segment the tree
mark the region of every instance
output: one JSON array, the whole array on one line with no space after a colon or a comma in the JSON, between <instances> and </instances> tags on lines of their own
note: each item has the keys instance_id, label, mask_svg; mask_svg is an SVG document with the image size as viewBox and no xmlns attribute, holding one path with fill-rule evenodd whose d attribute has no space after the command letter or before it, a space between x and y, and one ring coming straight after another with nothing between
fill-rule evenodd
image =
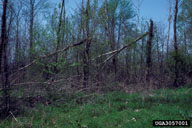
<instances>
[{"instance_id":1,"label":"tree","mask_svg":"<svg viewBox=\"0 0 192 128\"><path fill-rule=\"evenodd\" d=\"M84 66L83 67L83 78L84 76L83 80L84 84L83 82L84 88L88 85L87 84L89 76L89 57L90 59L89 51L91 43L91 40L87 40L85 44L84 54L83 59ZM89 24L90 20L90 0L87 0L86 11L85 10L86 16L86 38L89 38L90 36L90 28L89 30L90 26Z\"/></svg>"},{"instance_id":2,"label":"tree","mask_svg":"<svg viewBox=\"0 0 192 128\"><path fill-rule=\"evenodd\" d=\"M21 44L20 40L22 39L19 38L20 34L19 31L20 33L20 25L22 18L22 14L23 2L19 0L20 1L15 1L19 3L16 3L18 4L14 3L15 5L14 11L15 21L16 30L15 28L16 37L14 38L16 38L15 43L15 60L16 68L20 67L19 66L20 61L21 57L21 50L20 52L21 48Z\"/></svg>"},{"instance_id":3,"label":"tree","mask_svg":"<svg viewBox=\"0 0 192 128\"><path fill-rule=\"evenodd\" d=\"M6 36L7 32L6 29L7 25L6 22L7 24L6 20L7 12L6 14L7 8L8 0L4 0L3 3L3 13L2 18L1 31L1 35L0 50L0 73L2 70L2 64L3 54L7 39L6 41L7 38L7 34Z\"/></svg>"},{"instance_id":4,"label":"tree","mask_svg":"<svg viewBox=\"0 0 192 128\"><path fill-rule=\"evenodd\" d=\"M188 0L183 0L182 2L181 0L181 4L180 8L181 6L178 16L178 26L177 24L178 30L178 34L182 42L183 51L184 50L186 55L189 55L190 47L192 46L190 42L191 39L192 41L192 33L191 35L192 27L192 18L191 20L192 14L192 10L191 5L192 7L192 1Z\"/></svg>"},{"instance_id":5,"label":"tree","mask_svg":"<svg viewBox=\"0 0 192 128\"><path fill-rule=\"evenodd\" d=\"M41 11L46 9L47 7L47 0L25 0L24 3L26 7L25 10L26 8L26 13L29 18L29 57L30 63L34 58L34 22L36 17ZM29 12L28 10L29 8Z\"/></svg>"},{"instance_id":6,"label":"tree","mask_svg":"<svg viewBox=\"0 0 192 128\"><path fill-rule=\"evenodd\" d=\"M57 31L57 41L56 46L57 44L56 49L57 52L60 48L61 46L61 40L62 36L61 38L62 34L61 36L62 23L63 19L62 21L63 15L64 12L65 14L65 0L62 0L61 11L60 10L59 21ZM58 63L59 54L56 54L56 59L55 57L56 61L54 62ZM58 73L58 70L56 65L54 71L55 69L55 73Z\"/></svg>"},{"instance_id":7,"label":"tree","mask_svg":"<svg viewBox=\"0 0 192 128\"><path fill-rule=\"evenodd\" d=\"M34 12L35 0L30 0L30 26L29 30L30 38L29 36L30 40L29 38L30 42L30 54L29 52L30 59L30 63L33 59L33 35L34 31L33 33L34 23Z\"/></svg>"},{"instance_id":8,"label":"tree","mask_svg":"<svg viewBox=\"0 0 192 128\"><path fill-rule=\"evenodd\" d=\"M168 59L169 53L169 48L170 34L170 30L172 17L172 11L171 0L169 0L169 11L168 24L168 34L167 41L167 45L166 54L167 52L166 56Z\"/></svg>"},{"instance_id":9,"label":"tree","mask_svg":"<svg viewBox=\"0 0 192 128\"><path fill-rule=\"evenodd\" d=\"M153 22L151 19L150 21L149 36L147 43L147 48L146 52L147 50L146 57L147 57L146 60L146 68L147 66L146 75L146 80L149 81L150 81L152 66L152 61L151 57L152 53L151 55L152 50L152 46L153 32Z\"/></svg>"},{"instance_id":10,"label":"tree","mask_svg":"<svg viewBox=\"0 0 192 128\"><path fill-rule=\"evenodd\" d=\"M174 54L175 64L175 75L174 82L174 86L177 87L179 86L178 79L179 75L178 64L179 59L178 61L178 51L177 36L177 22L178 8L178 0L175 0L175 5L174 20L174 26L173 24L174 32L174 48L175 54L174 52L175 56Z\"/></svg>"},{"instance_id":11,"label":"tree","mask_svg":"<svg viewBox=\"0 0 192 128\"><path fill-rule=\"evenodd\" d=\"M3 112L5 117L6 116L7 116L9 112L10 106L9 107L10 99L9 92L10 84L9 86L9 81L8 77L9 78L8 68L7 51L8 40L7 33L7 14L8 0L4 0L3 3L3 12L2 19L1 32L1 36L0 53L0 72L2 77L3 93L4 102L2 103L5 105L4 112ZM4 62L3 65L2 67L2 62Z\"/></svg>"},{"instance_id":12,"label":"tree","mask_svg":"<svg viewBox=\"0 0 192 128\"><path fill-rule=\"evenodd\" d=\"M104 15L105 15L103 19L105 23L104 25L108 41L110 46L110 50L112 51L118 48L120 45L122 34L120 36L121 29L127 25L128 25L129 19L133 18L134 17L132 7L132 5L130 1L120 0L105 0L104 5L104 10L105 8ZM116 74L117 72L117 63L118 61L117 56L114 56L112 60L112 62L111 71ZM118 35L116 34L117 32L118 34Z\"/></svg>"}]
</instances>

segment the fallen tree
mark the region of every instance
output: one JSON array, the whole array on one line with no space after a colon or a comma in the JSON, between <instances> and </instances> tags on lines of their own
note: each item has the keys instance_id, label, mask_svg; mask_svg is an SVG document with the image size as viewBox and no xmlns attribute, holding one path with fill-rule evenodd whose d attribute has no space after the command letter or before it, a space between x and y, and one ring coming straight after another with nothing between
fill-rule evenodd
<instances>
[{"instance_id":1,"label":"fallen tree","mask_svg":"<svg viewBox=\"0 0 192 128\"><path fill-rule=\"evenodd\" d=\"M66 47L62 49L61 49L49 54L41 56L41 57L35 59L28 64L27 64L24 66L15 71L11 71L13 72L13 74L23 70L31 66L40 60L46 58L50 57L59 53L62 52L69 50L69 49L80 45L84 43L89 40L91 40L91 38L86 38L88 39L84 39L79 42L75 43L73 43L73 44Z\"/></svg>"}]
</instances>

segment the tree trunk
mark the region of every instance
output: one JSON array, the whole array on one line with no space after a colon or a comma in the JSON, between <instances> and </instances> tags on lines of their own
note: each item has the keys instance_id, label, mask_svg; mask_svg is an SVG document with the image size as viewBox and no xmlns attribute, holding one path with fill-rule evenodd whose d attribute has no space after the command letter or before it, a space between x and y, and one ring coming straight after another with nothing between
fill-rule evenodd
<instances>
[{"instance_id":1,"label":"tree trunk","mask_svg":"<svg viewBox=\"0 0 192 128\"><path fill-rule=\"evenodd\" d=\"M171 0L169 0L169 12L168 23L169 21L168 26L168 32L167 43L166 56L167 60L168 59L169 53L169 45L170 33L171 21L172 17L171 19L172 15L171 14L172 10L171 5Z\"/></svg>"},{"instance_id":2,"label":"tree trunk","mask_svg":"<svg viewBox=\"0 0 192 128\"><path fill-rule=\"evenodd\" d=\"M7 32L7 23L6 25L7 19L7 13L6 15L8 0L4 0L3 3L3 13L2 17L1 36L0 55L0 72L2 76L3 93L4 102L5 108L3 112L5 113L3 113L4 115L2 116L7 116L10 108L9 105L10 100L9 91L9 87L10 89L8 78L9 76L8 71L7 54L7 45L8 41ZM3 62L3 67L2 64L2 59L4 63Z\"/></svg>"},{"instance_id":3,"label":"tree trunk","mask_svg":"<svg viewBox=\"0 0 192 128\"><path fill-rule=\"evenodd\" d=\"M146 80L149 81L150 81L151 75L152 64L151 57L152 44L153 32L153 22L151 19L150 21L149 36L147 43L147 51L146 58L147 56L146 61L146 68L147 66L146 73Z\"/></svg>"},{"instance_id":4,"label":"tree trunk","mask_svg":"<svg viewBox=\"0 0 192 128\"><path fill-rule=\"evenodd\" d=\"M14 54L15 58L15 65L17 69L19 67L20 55L20 46L19 33L20 23L19 25L20 21L21 17L20 19L21 14L20 16L22 8L22 3L19 3L19 8L16 13L15 18L16 16L16 30L15 31L16 35L16 39L15 44L16 42L15 47L15 56Z\"/></svg>"},{"instance_id":5,"label":"tree trunk","mask_svg":"<svg viewBox=\"0 0 192 128\"><path fill-rule=\"evenodd\" d=\"M16 23L16 39L15 52L15 60L16 68L20 67L19 66L20 57L19 48L20 50L19 41L19 21L17 16Z\"/></svg>"},{"instance_id":6,"label":"tree trunk","mask_svg":"<svg viewBox=\"0 0 192 128\"><path fill-rule=\"evenodd\" d=\"M178 0L175 0L175 7L174 22L174 27L173 25L174 31L174 47L175 53L174 57L175 61L175 73L174 86L177 87L179 86L178 81L179 74L178 67L178 52L177 37L177 25L176 27L177 21L178 7Z\"/></svg>"},{"instance_id":7,"label":"tree trunk","mask_svg":"<svg viewBox=\"0 0 192 128\"><path fill-rule=\"evenodd\" d=\"M0 50L0 74L2 70L2 62L3 58L4 46L6 43L7 34L6 30L7 32L6 28L7 24L6 26L6 12L7 8L8 0L4 0L3 5L3 11L2 20L1 31L1 35Z\"/></svg>"},{"instance_id":8,"label":"tree trunk","mask_svg":"<svg viewBox=\"0 0 192 128\"><path fill-rule=\"evenodd\" d=\"M57 47L56 45L56 51L58 51L61 46L61 31L62 23L63 11L65 4L65 0L62 0L62 4L59 18L59 21L57 33L57 45L56 43ZM55 61L57 65L58 62L59 54L56 54ZM58 71L57 66L54 67L54 71L57 75Z\"/></svg>"},{"instance_id":9,"label":"tree trunk","mask_svg":"<svg viewBox=\"0 0 192 128\"><path fill-rule=\"evenodd\" d=\"M83 80L83 84L84 88L86 88L89 77L89 51L91 43L91 41L89 40L87 40L85 46L83 61L84 62L83 71L84 76ZM86 15L86 26L87 38L91 37L90 36L89 24L89 20L90 18L89 19L90 14L89 16L90 8L90 2L91 1L87 0Z\"/></svg>"},{"instance_id":10,"label":"tree trunk","mask_svg":"<svg viewBox=\"0 0 192 128\"><path fill-rule=\"evenodd\" d=\"M34 53L33 49L34 51L33 46L33 33L34 19L34 0L30 0L30 26L29 30L30 38L29 36L30 40L29 38L30 44L30 50L29 52L30 62L34 61L33 60L33 51Z\"/></svg>"},{"instance_id":11,"label":"tree trunk","mask_svg":"<svg viewBox=\"0 0 192 128\"><path fill-rule=\"evenodd\" d=\"M112 38L110 40L111 44L111 51L115 50L115 20L114 15L112 19L111 33L110 37ZM113 63L112 70L115 74L116 77L117 69L117 58L115 55L112 60L112 65Z\"/></svg>"}]
</instances>

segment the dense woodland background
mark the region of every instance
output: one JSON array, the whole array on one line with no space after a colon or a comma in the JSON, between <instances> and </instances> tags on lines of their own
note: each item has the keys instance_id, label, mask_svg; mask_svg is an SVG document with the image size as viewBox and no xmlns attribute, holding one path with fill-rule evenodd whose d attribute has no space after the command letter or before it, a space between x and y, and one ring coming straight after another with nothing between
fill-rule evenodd
<instances>
[{"instance_id":1,"label":"dense woodland background","mask_svg":"<svg viewBox=\"0 0 192 128\"><path fill-rule=\"evenodd\" d=\"M168 26L160 22L142 18L140 14L139 0L138 5L134 5L131 0L80 0L79 5L72 10L67 10L66 4L67 0L61 0L59 5L53 7L53 1L47 0L1 0L0 5L0 14L2 18L0 20L1 27L0 50L0 94L1 98L0 102L1 106L0 108L1 116L9 114L10 109L17 114L16 108L22 106L23 102L19 102L19 99L23 101L28 101L30 106L37 100L45 104L50 104L57 99L58 95L62 96L71 94L77 92L97 92L101 93L116 90L122 90L129 93L146 90L152 90L167 87L173 88L192 83L192 0L169 0L169 10L166 11L169 16L167 20Z\"/></svg>"}]
</instances>

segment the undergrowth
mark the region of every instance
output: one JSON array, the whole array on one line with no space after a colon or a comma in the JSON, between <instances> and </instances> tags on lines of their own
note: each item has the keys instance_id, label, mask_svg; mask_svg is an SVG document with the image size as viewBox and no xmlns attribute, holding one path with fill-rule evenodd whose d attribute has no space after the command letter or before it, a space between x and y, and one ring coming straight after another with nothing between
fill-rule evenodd
<instances>
[{"instance_id":1,"label":"undergrowth","mask_svg":"<svg viewBox=\"0 0 192 128\"><path fill-rule=\"evenodd\" d=\"M25 116L15 117L12 115L6 119L0 121L0 128L58 128L118 128L148 128L152 127L152 120L192 120L192 88L184 88L173 89L175 90L166 89L162 89L157 91L145 93L129 94L122 92L114 92L103 94L81 94L75 95L68 99L64 102L60 101L47 106L39 105L35 106L32 110L29 109Z\"/></svg>"}]
</instances>

